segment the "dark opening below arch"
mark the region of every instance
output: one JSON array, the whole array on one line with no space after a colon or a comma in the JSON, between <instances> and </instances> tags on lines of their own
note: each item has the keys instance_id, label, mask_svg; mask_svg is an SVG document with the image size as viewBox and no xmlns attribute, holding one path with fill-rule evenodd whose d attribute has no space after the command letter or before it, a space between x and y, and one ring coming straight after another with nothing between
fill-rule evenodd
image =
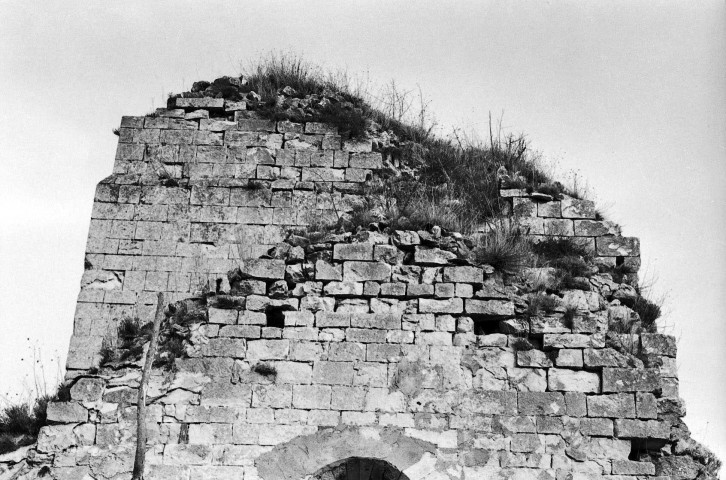
<instances>
[{"instance_id":1,"label":"dark opening below arch","mask_svg":"<svg viewBox=\"0 0 726 480\"><path fill-rule=\"evenodd\" d=\"M317 472L312 476L316 480L409 480L407 476L400 471L390 463L380 459L370 458L351 457L328 465Z\"/></svg>"}]
</instances>

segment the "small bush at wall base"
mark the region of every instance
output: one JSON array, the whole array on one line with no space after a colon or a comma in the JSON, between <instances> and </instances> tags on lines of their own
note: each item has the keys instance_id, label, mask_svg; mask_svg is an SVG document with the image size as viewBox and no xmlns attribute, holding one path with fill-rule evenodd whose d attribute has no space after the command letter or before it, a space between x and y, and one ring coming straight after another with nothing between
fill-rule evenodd
<instances>
[{"instance_id":1,"label":"small bush at wall base","mask_svg":"<svg viewBox=\"0 0 726 480\"><path fill-rule=\"evenodd\" d=\"M35 426L35 419L32 414L31 410L28 405L22 404L17 405L11 405L5 408L0 415L0 433L12 434L14 435L33 434Z\"/></svg>"},{"instance_id":2,"label":"small bush at wall base","mask_svg":"<svg viewBox=\"0 0 726 480\"><path fill-rule=\"evenodd\" d=\"M8 453L21 447L35 443L40 429L47 424L47 406L50 401L58 401L71 400L68 391L70 386L66 385L59 388L55 394L40 395L31 405L26 404L10 405L0 410L0 454Z\"/></svg>"}]
</instances>

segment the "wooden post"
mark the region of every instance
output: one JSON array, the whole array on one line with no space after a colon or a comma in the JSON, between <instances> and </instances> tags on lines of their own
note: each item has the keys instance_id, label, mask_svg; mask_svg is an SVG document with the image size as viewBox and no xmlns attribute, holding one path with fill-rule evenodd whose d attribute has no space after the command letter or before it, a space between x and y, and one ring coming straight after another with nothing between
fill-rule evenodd
<instances>
[{"instance_id":1,"label":"wooden post","mask_svg":"<svg viewBox=\"0 0 726 480\"><path fill-rule=\"evenodd\" d=\"M137 438L136 451L133 471L132 476L132 480L143 480L145 460L147 431L146 426L146 401L149 378L150 377L154 359L156 355L157 346L161 323L164 316L164 296L162 292L158 292L157 306L153 326L152 334L147 352L137 399Z\"/></svg>"}]
</instances>

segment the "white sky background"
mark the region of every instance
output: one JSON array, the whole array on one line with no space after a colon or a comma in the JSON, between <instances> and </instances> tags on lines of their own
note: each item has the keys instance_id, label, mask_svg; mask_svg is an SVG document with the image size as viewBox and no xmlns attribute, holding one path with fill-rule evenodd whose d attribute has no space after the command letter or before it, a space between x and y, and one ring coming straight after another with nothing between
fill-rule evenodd
<instances>
[{"instance_id":1,"label":"white sky background","mask_svg":"<svg viewBox=\"0 0 726 480\"><path fill-rule=\"evenodd\" d=\"M641 237L645 276L656 281L653 293L666 295L666 327L679 338L680 390L688 405L687 422L695 436L726 460L726 322L724 318L726 250L726 10L724 2L589 1L551 2L309 2L155 2L32 2L4 0L0 5L0 293L0 394L15 400L33 386L33 346L41 353L48 383L55 383L58 362L64 363L80 279L95 184L111 173L117 139L111 132L123 115L142 115L165 104L167 92L189 90L192 81L239 73L239 63L272 49L302 52L310 61L356 73L366 72L379 84L393 79L408 89L420 85L441 125L487 130L487 113L504 114L504 126L514 132L526 132L535 148L558 163L561 170L577 169L628 235Z\"/></svg>"}]
</instances>

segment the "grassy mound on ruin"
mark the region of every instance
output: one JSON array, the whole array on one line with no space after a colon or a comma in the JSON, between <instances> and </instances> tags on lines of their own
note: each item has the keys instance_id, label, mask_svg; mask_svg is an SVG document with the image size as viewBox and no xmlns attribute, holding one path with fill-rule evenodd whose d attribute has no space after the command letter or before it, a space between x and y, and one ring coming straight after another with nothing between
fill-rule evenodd
<instances>
[{"instance_id":1,"label":"grassy mound on ruin","mask_svg":"<svg viewBox=\"0 0 726 480\"><path fill-rule=\"evenodd\" d=\"M223 77L210 82L205 81L195 82L190 91L171 97L212 97L245 102L247 110L241 113L270 119L297 122L322 122L336 126L343 137L354 139L369 137L374 140L374 149L383 153L391 172L382 188L396 202L388 214L390 222L399 217L412 218L414 211L419 218L413 223L433 223L467 233L502 213L504 205L498 193L504 176L507 186L545 193L557 198L565 189L537 166L539 158L523 135L501 135L490 130L487 143L472 141L456 132L446 137L435 134L433 123L424 101L392 84L379 95L372 94L365 88L358 85L345 73L331 74L297 56L271 54L248 66L240 77Z\"/></svg>"}]
</instances>

